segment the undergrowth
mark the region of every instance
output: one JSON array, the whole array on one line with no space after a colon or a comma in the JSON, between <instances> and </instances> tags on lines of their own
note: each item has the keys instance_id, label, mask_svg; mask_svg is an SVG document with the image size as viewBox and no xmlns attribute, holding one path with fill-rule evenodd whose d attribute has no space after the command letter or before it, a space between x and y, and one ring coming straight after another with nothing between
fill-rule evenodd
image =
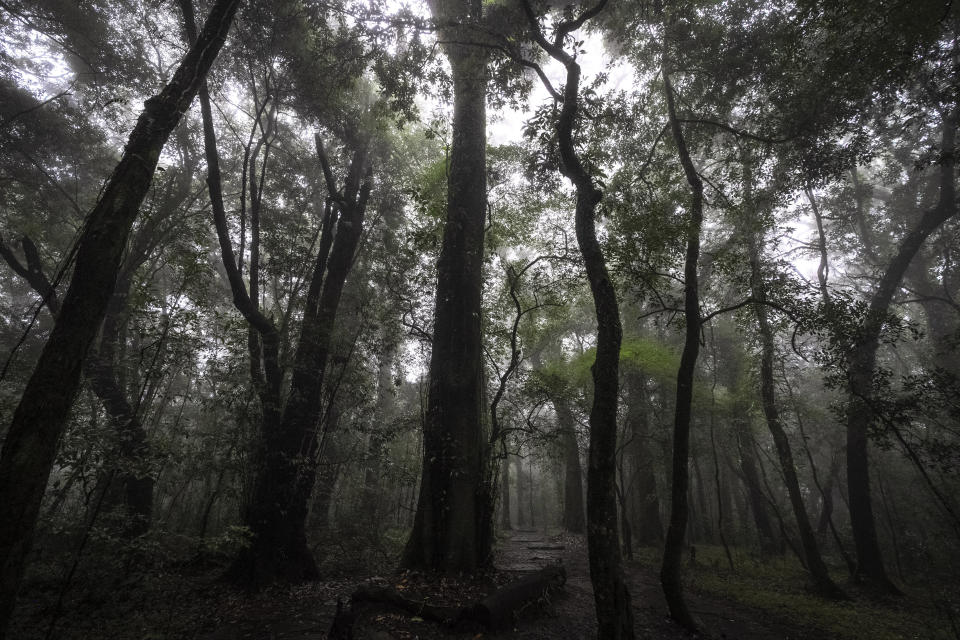
<instances>
[{"instance_id":1,"label":"undergrowth","mask_svg":"<svg viewBox=\"0 0 960 640\"><path fill-rule=\"evenodd\" d=\"M822 636L845 640L957 640L960 636L955 623L960 619L960 596L957 585L918 581L905 588L903 597L873 597L846 579L846 571L834 569L831 575L850 597L848 601L829 601L812 594L807 574L795 557L788 555L763 558L741 549L731 549L734 567L732 572L723 547L697 545L695 561L687 558L685 568L686 583L692 592L732 600L798 626L820 630ZM660 550L642 549L636 553L636 561L649 566L659 566Z\"/></svg>"}]
</instances>

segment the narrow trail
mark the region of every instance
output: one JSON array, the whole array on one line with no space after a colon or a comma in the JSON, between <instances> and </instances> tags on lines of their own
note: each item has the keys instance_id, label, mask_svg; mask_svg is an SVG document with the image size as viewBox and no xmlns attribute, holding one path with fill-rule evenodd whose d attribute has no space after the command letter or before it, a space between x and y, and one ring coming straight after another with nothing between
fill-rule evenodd
<instances>
[{"instance_id":1,"label":"narrow trail","mask_svg":"<svg viewBox=\"0 0 960 640\"><path fill-rule=\"evenodd\" d=\"M571 534L548 535L542 530L520 529L503 533L496 549L495 563L500 582L508 582L551 565L562 564L568 576L564 588L549 600L532 604L520 612L512 629L496 633L446 629L437 624L385 608L363 611L358 615L355 638L359 640L404 640L497 638L524 640L591 640L596 638L596 624L585 537ZM701 633L693 635L680 628L667 617L667 608L655 569L636 563L625 563L625 575L631 593L637 640L666 640L712 639L721 640L824 640L829 637L819 630L787 624L761 611L692 590L688 593L688 603L701 624ZM322 640L326 638L337 599L347 602L358 581L347 581L319 583L236 600L236 609L223 612L215 629L193 637L205 640L253 639L258 640ZM445 587L451 597L474 598L473 587L460 588L451 583ZM416 579L423 585L436 583L439 579L422 576L410 578L411 590ZM394 580L373 578L380 583L405 583L409 578L398 577Z\"/></svg>"},{"instance_id":2,"label":"narrow trail","mask_svg":"<svg viewBox=\"0 0 960 640\"><path fill-rule=\"evenodd\" d=\"M591 639L596 637L595 613L585 537L566 534L549 537L541 530L517 530L505 533L497 554L498 567L501 571L523 573L537 570L548 564L563 563L567 573L567 582L563 593L544 609L520 619L514 632L491 637L534 639L561 638ZM822 630L795 625L773 617L768 613L691 589L687 592L688 603L700 623L701 631L698 635L687 632L670 620L656 569L633 562L625 562L624 571L632 599L636 638L650 640L684 640L694 638L726 640L825 640L829 637Z\"/></svg>"},{"instance_id":3,"label":"narrow trail","mask_svg":"<svg viewBox=\"0 0 960 640\"><path fill-rule=\"evenodd\" d=\"M521 575L535 571L552 564L563 564L567 577L563 591L544 607L521 615L513 631L491 637L516 638L528 640L554 638L594 638L596 634L592 585L590 581L586 553L585 539L581 536L565 535L548 537L543 530L518 529L504 533L497 550L495 563L498 569L505 573Z\"/></svg>"}]
</instances>

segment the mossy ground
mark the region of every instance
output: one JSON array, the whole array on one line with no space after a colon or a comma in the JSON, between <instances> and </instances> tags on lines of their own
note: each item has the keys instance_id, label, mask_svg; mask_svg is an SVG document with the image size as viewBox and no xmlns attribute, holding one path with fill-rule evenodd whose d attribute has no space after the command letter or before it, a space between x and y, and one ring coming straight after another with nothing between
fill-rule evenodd
<instances>
[{"instance_id":1,"label":"mossy ground","mask_svg":"<svg viewBox=\"0 0 960 640\"><path fill-rule=\"evenodd\" d=\"M714 598L727 599L757 610L773 619L779 619L821 633L823 638L842 640L955 640L960 637L960 585L924 581L922 576L915 576L908 585L902 585L905 596L879 598L864 591L846 578L846 571L835 567L831 575L850 597L848 601L829 601L812 594L807 574L794 556L787 555L761 558L744 550L730 549L735 569L731 570L723 547L697 545L695 563L687 557L685 578L690 592ZM644 566L659 567L660 549L642 549L637 552L635 561Z\"/></svg>"}]
</instances>

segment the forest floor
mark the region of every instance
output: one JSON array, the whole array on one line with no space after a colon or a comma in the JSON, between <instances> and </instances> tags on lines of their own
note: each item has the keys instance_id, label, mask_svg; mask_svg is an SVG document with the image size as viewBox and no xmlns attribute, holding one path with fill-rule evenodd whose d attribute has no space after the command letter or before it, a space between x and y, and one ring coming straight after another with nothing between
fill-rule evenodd
<instances>
[{"instance_id":1,"label":"forest floor","mask_svg":"<svg viewBox=\"0 0 960 640\"><path fill-rule=\"evenodd\" d=\"M54 587L35 582L24 591L11 637L26 640L49 638L241 640L325 640L339 602L349 603L350 595L362 584L391 587L408 599L444 606L467 606L503 585L550 565L563 564L567 579L561 590L521 611L512 628L494 633L468 623L449 628L387 605L364 604L353 611L353 637L359 640L410 640L499 638L520 640L589 639L597 637L585 538L567 534L549 534L534 529L505 533L497 547L496 571L464 581L410 572L364 578L350 577L296 586L277 587L252 595L238 592L219 580L213 567L188 573L171 571L118 584L104 582L102 589L77 588L57 606ZM952 624L958 609L954 597L947 598L948 610L928 593L916 593L898 601L875 602L853 591L851 602L828 604L804 592L802 570L791 568L796 562L759 561L736 555L737 572L726 571L726 558L720 549L698 548L698 562L686 564L688 603L701 625L701 634L691 635L670 621L659 583L657 552L641 549L625 571L632 599L637 638L656 640L700 638L754 640L888 640L960 638ZM56 623L51 629L52 613L59 607Z\"/></svg>"}]
</instances>

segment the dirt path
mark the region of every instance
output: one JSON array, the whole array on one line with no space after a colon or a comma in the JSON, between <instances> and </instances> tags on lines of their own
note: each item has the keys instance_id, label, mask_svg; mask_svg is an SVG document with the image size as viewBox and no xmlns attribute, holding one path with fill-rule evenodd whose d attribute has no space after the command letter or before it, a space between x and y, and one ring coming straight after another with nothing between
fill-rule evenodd
<instances>
[{"instance_id":1,"label":"dirt path","mask_svg":"<svg viewBox=\"0 0 960 640\"><path fill-rule=\"evenodd\" d=\"M494 637L533 639L564 638L593 639L596 633L593 592L589 577L586 543L584 536L561 535L547 538L542 531L512 531L503 541L498 552L498 566L501 570L518 572L533 571L551 563L562 562L568 576L565 591L536 616L521 618L514 632ZM678 627L667 615L668 608L661 589L656 569L636 563L626 563L625 572L633 604L636 637L640 639L665 640L700 638L711 638L727 640L827 640L822 631L789 624L772 617L768 613L698 592L688 592L688 604L701 625L701 633L695 636Z\"/></svg>"},{"instance_id":2,"label":"dirt path","mask_svg":"<svg viewBox=\"0 0 960 640\"><path fill-rule=\"evenodd\" d=\"M466 605L504 583L553 564L563 564L567 575L566 585L550 601L533 604L520 613L513 629L493 634L480 629L445 629L437 624L385 607L366 607L357 612L354 638L358 640L405 640L497 638L523 640L593 639L597 636L585 537L564 534L550 537L540 530L518 530L506 533L496 548L496 574L468 582L439 580L434 577L415 574L373 579L374 583L394 586L413 598L444 605ZM694 637L670 621L655 569L635 563L626 564L626 575L632 598L637 639L654 640L686 640L697 638L732 640L825 639L823 632L782 623L764 612L702 594L690 593L688 603L701 623L702 633ZM324 640L339 598L346 602L358 582L344 581L337 583L322 583L250 597L240 596L233 608L219 613L214 628L196 636L204 640L250 639L255 640Z\"/></svg>"}]
</instances>

